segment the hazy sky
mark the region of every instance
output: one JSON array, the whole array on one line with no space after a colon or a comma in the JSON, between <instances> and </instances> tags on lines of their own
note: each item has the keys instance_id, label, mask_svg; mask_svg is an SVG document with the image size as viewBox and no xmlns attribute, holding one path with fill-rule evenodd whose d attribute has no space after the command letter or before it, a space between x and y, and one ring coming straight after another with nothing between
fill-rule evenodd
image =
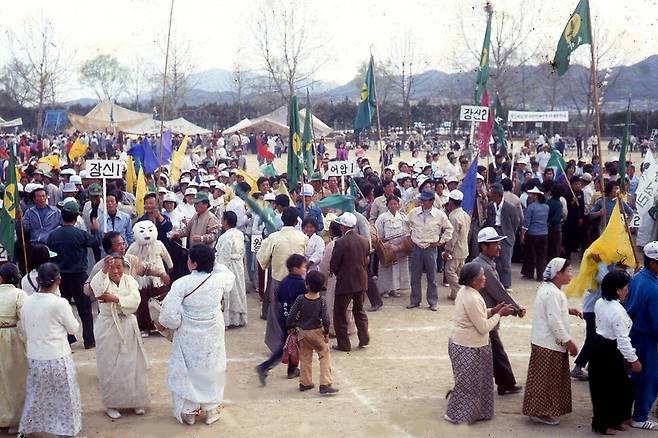
<instances>
[{"instance_id":1,"label":"hazy sky","mask_svg":"<svg viewBox=\"0 0 658 438\"><path fill-rule=\"evenodd\" d=\"M343 84L354 77L359 64L368 58L370 46L377 58L389 57L392 40L405 33L412 35L422 56L423 69L434 68L446 71L476 67L476 62L466 48L461 23L465 23L469 38L479 50L484 31L483 1L463 0L335 0L328 1L297 0L299 4L303 3L312 18L308 23L324 46L322 55L327 61L317 73L317 78ZM162 65L164 56L155 43L166 32L170 0L0 0L3 22L0 27L5 34L19 31L22 24L31 17L48 17L55 25L57 34L71 54L70 59L76 70L83 61L101 53L111 53L128 63L140 56L157 66ZM232 70L236 57L248 67L257 68L260 60L254 55L252 29L259 3L272 4L273 0L176 0L174 11L174 27L178 39L189 41L197 69L221 68ZM658 5L656 0L590 0L594 18L606 32L617 35L622 34L616 54L618 63L634 63L658 52ZM569 16L577 4L577 0L524 0L493 0L495 11L509 13L511 17L538 15L532 24L537 29L527 42L528 47L538 47L535 59L540 60L552 56L558 39ZM587 59L587 48L581 48L577 59Z\"/></svg>"}]
</instances>

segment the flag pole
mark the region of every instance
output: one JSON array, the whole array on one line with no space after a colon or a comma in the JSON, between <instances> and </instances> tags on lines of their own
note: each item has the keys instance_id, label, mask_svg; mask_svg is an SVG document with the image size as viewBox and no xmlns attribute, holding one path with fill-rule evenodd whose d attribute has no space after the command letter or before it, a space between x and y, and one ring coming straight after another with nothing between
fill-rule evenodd
<instances>
[{"instance_id":1,"label":"flag pole","mask_svg":"<svg viewBox=\"0 0 658 438\"><path fill-rule=\"evenodd\" d=\"M629 226L630 221L623 206L623 202L621 198L621 195L618 191L617 198L618 206L624 220L625 229L626 229L630 244L632 248L635 261L637 268L639 265L639 259L636 251L636 247L633 243L631 232Z\"/></svg>"},{"instance_id":2,"label":"flag pole","mask_svg":"<svg viewBox=\"0 0 658 438\"><path fill-rule=\"evenodd\" d=\"M166 91L167 75L169 54L171 30L173 17L174 1L176 0L171 0L170 12L166 47L162 91L161 105L160 116L161 120L160 125L160 144L159 163L156 182L156 191L159 184L163 159L163 141L164 121L165 101Z\"/></svg>"},{"instance_id":3,"label":"flag pole","mask_svg":"<svg viewBox=\"0 0 658 438\"><path fill-rule=\"evenodd\" d=\"M27 257L27 249L25 239L25 234L23 220L23 213L20 207L20 203L19 205L16 205L16 211L19 212L20 219L21 235L21 240L23 256L24 260L25 272L27 274L29 274L29 269Z\"/></svg>"},{"instance_id":4,"label":"flag pole","mask_svg":"<svg viewBox=\"0 0 658 438\"><path fill-rule=\"evenodd\" d=\"M593 91L593 102L595 114L595 125L597 141L597 150L601 163L603 163L602 150L600 117L599 98L598 93L597 68L595 56L595 42L592 28L591 13L589 2L587 2L588 14L588 29L590 41L591 65L591 76ZM605 184L602 168L599 169L599 174L601 189L602 210L603 220L607 217L606 211L604 190Z\"/></svg>"},{"instance_id":5,"label":"flag pole","mask_svg":"<svg viewBox=\"0 0 658 438\"><path fill-rule=\"evenodd\" d=\"M373 78L373 84L374 92L376 97L375 101L376 111L377 124L378 138L378 145L380 160L380 176L383 177L384 171L384 149L382 143L382 141L380 115L376 82L376 76L374 62L374 58L371 51L372 70Z\"/></svg>"}]
</instances>

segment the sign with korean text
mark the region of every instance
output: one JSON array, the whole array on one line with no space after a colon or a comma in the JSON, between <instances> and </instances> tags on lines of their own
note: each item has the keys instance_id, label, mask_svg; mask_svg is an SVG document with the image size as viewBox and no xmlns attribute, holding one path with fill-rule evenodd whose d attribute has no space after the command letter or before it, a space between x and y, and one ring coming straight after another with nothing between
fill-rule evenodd
<instances>
[{"instance_id":1,"label":"sign with korean text","mask_svg":"<svg viewBox=\"0 0 658 438\"><path fill-rule=\"evenodd\" d=\"M569 122L569 115L568 111L553 111L543 112L521 111L516 111L510 110L508 113L508 122L565 122Z\"/></svg>"},{"instance_id":2,"label":"sign with korean text","mask_svg":"<svg viewBox=\"0 0 658 438\"><path fill-rule=\"evenodd\" d=\"M120 161L114 160L88 160L86 163L86 169L90 174L90 178L101 179L119 179L123 177L123 165Z\"/></svg>"},{"instance_id":3,"label":"sign with korean text","mask_svg":"<svg viewBox=\"0 0 658 438\"><path fill-rule=\"evenodd\" d=\"M331 176L351 176L356 173L357 167L354 161L332 161L328 163L328 167L327 174Z\"/></svg>"},{"instance_id":4,"label":"sign with korean text","mask_svg":"<svg viewBox=\"0 0 658 438\"><path fill-rule=\"evenodd\" d=\"M263 239L262 235L252 235L251 238L251 251L252 253L256 253L259 251L262 244Z\"/></svg>"},{"instance_id":5,"label":"sign with korean text","mask_svg":"<svg viewBox=\"0 0 658 438\"><path fill-rule=\"evenodd\" d=\"M489 106L482 106L462 105L460 109L460 120L470 122L485 122L488 120L489 112Z\"/></svg>"}]
</instances>

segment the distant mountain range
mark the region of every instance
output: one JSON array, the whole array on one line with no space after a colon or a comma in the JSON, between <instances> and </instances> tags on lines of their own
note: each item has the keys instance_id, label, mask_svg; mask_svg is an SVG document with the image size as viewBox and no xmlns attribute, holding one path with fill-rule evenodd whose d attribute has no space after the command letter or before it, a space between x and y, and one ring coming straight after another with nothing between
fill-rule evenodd
<instances>
[{"instance_id":1,"label":"distant mountain range","mask_svg":"<svg viewBox=\"0 0 658 438\"><path fill-rule=\"evenodd\" d=\"M532 110L562 109L574 110L585 105L589 74L589 69L575 63L562 78L554 77L548 64L522 66L507 72L498 79L496 70L492 68L489 83L490 93L496 92L496 80L504 81L504 95L500 96L504 106ZM638 110L649 107L658 100L658 55L654 55L633 65L616 67L606 72L599 72L599 82L604 84L603 111L618 111L624 109L629 95L633 100L633 107ZM433 103L454 104L471 103L475 76L475 71L448 73L436 70L428 70L413 77L414 88L411 100L415 102L425 99ZM230 103L236 101L236 95L233 72L221 69L211 69L192 74L189 79L192 89L186 94L184 103L189 106L217 103ZM314 101L356 101L360 89L354 81L341 85L329 82L317 81L309 87ZM256 99L260 93L253 85L267 80L264 76L250 72L244 73L243 100L248 101ZM401 99L394 84L399 78L388 78L389 84L378 84L378 92L382 101L399 103ZM66 106L77 104L90 105L98 100L85 98L62 103Z\"/></svg>"}]
</instances>

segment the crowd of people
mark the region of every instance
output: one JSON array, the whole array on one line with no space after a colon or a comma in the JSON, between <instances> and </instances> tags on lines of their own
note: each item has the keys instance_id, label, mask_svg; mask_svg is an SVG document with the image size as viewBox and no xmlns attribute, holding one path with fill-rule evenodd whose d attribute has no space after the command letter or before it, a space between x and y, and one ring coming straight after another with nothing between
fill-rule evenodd
<instances>
[{"instance_id":1,"label":"crowd of people","mask_svg":"<svg viewBox=\"0 0 658 438\"><path fill-rule=\"evenodd\" d=\"M430 149L423 162L415 151L410 161L385 156L381 163L370 163L363 153L357 154L355 174L345 177L327 171L330 158L323 138L316 146L316 168L307 170L306 181L290 187L286 173L275 170L274 153L259 157L260 167L249 169L244 154L259 142L277 147L277 137L258 134L191 138L179 169L166 165L146 177L147 192L140 200L124 178L106 180L106 187L85 168L84 160L100 156L125 162L133 144L142 144L142 138L76 133L85 138L86 156L72 161L67 157L75 138L60 135L53 138L3 137L1 146L15 149L19 165L15 259L0 265L0 345L0 386L10 389L0 396L0 425L22 433L43 432L72 437L81 430L80 393L70 347L81 325L84 349L95 349L102 402L108 417L117 419L128 410L143 416L149 403L146 353L142 339L157 333L173 341L167 380L176 420L192 426L203 411L206 425L219 420L226 373L225 330L253 324L247 317L247 293L259 294L270 357L255 368L262 386L277 363L287 363L287 378L299 380L299 391L313 390L311 361L316 350L320 366L319 394L334 395L330 350L340 354L354 349L349 335L357 334L359 349L369 346L368 314L382 309L387 298L409 292L408 311L418 311L425 301L428 310L437 312L440 292L454 302L453 329L447 348L455 377L444 418L451 423L470 423L494 416L494 383L499 396L524 392L522 413L538 423L554 425L571 410L571 378L589 380L593 407L592 429L607 435L629 426L658 430L648 415L658 393L656 384L658 328L651 313L658 311L658 246L653 208L644 215L634 243L644 255L644 268L633 274L623 260L599 267L597 287L586 291L582 310L569 309L562 287L570 282L572 265L604 230L618 201L627 222L635 213L635 194L642 169L627 161L625 175L619 175L619 157L578 156L557 167L550 166L559 135L547 142L526 140L515 154L513 148L500 146L489 166L476 164L474 199L469 197L470 154L450 150L445 161ZM498 331L502 317L527 315L513 297L513 262L522 262L520 276L538 282L532 322L531 351L525 388L518 384ZM569 330L569 315L586 319L587 337L580 354ZM338 141L337 158L346 159L345 142ZM579 355L572 370L568 357ZM183 140L181 135L173 140L176 148ZM4 160L4 182L9 171Z\"/></svg>"}]
</instances>

